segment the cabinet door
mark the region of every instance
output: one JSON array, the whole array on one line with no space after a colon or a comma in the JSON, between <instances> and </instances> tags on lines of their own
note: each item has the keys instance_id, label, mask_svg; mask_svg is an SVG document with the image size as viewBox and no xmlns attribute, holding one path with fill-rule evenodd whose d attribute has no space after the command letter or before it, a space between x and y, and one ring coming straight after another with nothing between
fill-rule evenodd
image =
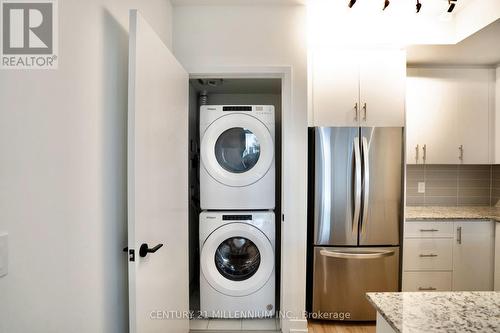
<instances>
[{"instance_id":1,"label":"cabinet door","mask_svg":"<svg viewBox=\"0 0 500 333\"><path fill-rule=\"evenodd\" d=\"M494 267L495 265L494 272L494 290L496 291L500 291L500 223L495 223L496 225L495 238L495 251L494 255L495 261Z\"/></svg>"},{"instance_id":2,"label":"cabinet door","mask_svg":"<svg viewBox=\"0 0 500 333\"><path fill-rule=\"evenodd\" d=\"M408 93L407 110L408 119L407 124L407 130L409 134L408 148L409 162L415 151L414 135L418 134L418 145L427 147L425 152L421 149L421 157L424 163L431 164L455 164L459 163L457 144L458 140L457 87L454 69L433 69L421 68L413 72L413 76L408 78L409 88L413 91Z\"/></svg>"},{"instance_id":3,"label":"cabinet door","mask_svg":"<svg viewBox=\"0 0 500 333\"><path fill-rule=\"evenodd\" d=\"M464 222L455 222L455 228L456 234L454 239L453 254L453 291L484 291L493 290L494 251L494 226L492 221L466 221Z\"/></svg>"},{"instance_id":4,"label":"cabinet door","mask_svg":"<svg viewBox=\"0 0 500 333\"><path fill-rule=\"evenodd\" d=\"M457 113L458 121L458 145L463 145L463 158L461 162L465 164L487 164L491 163L491 155L490 138L491 136L490 123L490 97L489 90L493 80L493 74L491 69L459 69L456 73L458 100L458 109ZM460 150L457 146L455 150L458 155Z\"/></svg>"},{"instance_id":5,"label":"cabinet door","mask_svg":"<svg viewBox=\"0 0 500 333\"><path fill-rule=\"evenodd\" d=\"M314 53L312 61L312 78L313 120L314 126L359 126L359 68L357 55L353 52L341 50L332 49Z\"/></svg>"},{"instance_id":6,"label":"cabinet door","mask_svg":"<svg viewBox=\"0 0 500 333\"><path fill-rule=\"evenodd\" d=\"M429 116L425 116L425 112L421 111L426 109L423 107L425 95L425 80L419 77L419 70L414 68L408 68L407 72L406 87L406 164L423 164L422 146L425 141L420 130L425 126L425 119Z\"/></svg>"},{"instance_id":7,"label":"cabinet door","mask_svg":"<svg viewBox=\"0 0 500 333\"><path fill-rule=\"evenodd\" d=\"M374 127L404 127L405 104L406 62L406 52L401 50L369 50L362 53L360 59L360 82L361 126Z\"/></svg>"}]
</instances>

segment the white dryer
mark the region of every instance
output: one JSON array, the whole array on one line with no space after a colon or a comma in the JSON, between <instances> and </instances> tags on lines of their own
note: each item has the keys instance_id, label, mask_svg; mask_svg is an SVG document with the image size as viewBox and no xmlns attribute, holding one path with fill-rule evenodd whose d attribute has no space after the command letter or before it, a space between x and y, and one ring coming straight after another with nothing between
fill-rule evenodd
<instances>
[{"instance_id":1,"label":"white dryer","mask_svg":"<svg viewBox=\"0 0 500 333\"><path fill-rule=\"evenodd\" d=\"M231 318L240 317L254 318L275 316L275 224L273 212L240 212L201 212L200 217L200 308L202 316L214 318Z\"/></svg>"},{"instance_id":2,"label":"white dryer","mask_svg":"<svg viewBox=\"0 0 500 333\"><path fill-rule=\"evenodd\" d=\"M275 154L274 143L275 131L274 106L268 105L235 106L225 105L205 105L200 108L200 139L201 143L200 152L201 156L200 179L200 205L202 209L226 210L235 209L273 209L275 205Z\"/></svg>"}]
</instances>

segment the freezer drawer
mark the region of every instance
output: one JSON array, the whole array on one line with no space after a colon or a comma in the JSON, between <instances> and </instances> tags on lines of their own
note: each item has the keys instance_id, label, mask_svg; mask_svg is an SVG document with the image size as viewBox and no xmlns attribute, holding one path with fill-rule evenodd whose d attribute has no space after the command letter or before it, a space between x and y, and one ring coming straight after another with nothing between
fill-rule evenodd
<instances>
[{"instance_id":1,"label":"freezer drawer","mask_svg":"<svg viewBox=\"0 0 500 333\"><path fill-rule=\"evenodd\" d=\"M336 247L316 247L314 251L313 292L313 299L312 312L318 314L324 314L328 317L333 318L344 316L347 320L362 321L375 320L376 314L373 306L366 300L365 292L393 292L398 291L399 261L399 247L358 248Z\"/></svg>"}]
</instances>

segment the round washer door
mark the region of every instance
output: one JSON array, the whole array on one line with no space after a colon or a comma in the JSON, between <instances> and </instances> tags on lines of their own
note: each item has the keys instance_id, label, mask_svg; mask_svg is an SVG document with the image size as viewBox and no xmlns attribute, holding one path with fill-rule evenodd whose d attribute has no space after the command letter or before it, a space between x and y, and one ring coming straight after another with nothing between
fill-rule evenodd
<instances>
[{"instance_id":1,"label":"round washer door","mask_svg":"<svg viewBox=\"0 0 500 333\"><path fill-rule=\"evenodd\" d=\"M270 277L274 269L274 251L271 243L264 233L254 226L244 223L230 223L220 227L210 234L203 244L200 259L202 273L210 285L219 292L229 296L245 296L253 293L263 287Z\"/></svg>"},{"instance_id":2,"label":"round washer door","mask_svg":"<svg viewBox=\"0 0 500 333\"><path fill-rule=\"evenodd\" d=\"M214 121L205 131L201 144L201 161L206 170L214 179L223 184L236 187L247 186L254 183L263 177L269 170L274 157L274 143L271 134L265 125L261 121L254 117L246 114L231 114L221 117Z\"/></svg>"}]
</instances>

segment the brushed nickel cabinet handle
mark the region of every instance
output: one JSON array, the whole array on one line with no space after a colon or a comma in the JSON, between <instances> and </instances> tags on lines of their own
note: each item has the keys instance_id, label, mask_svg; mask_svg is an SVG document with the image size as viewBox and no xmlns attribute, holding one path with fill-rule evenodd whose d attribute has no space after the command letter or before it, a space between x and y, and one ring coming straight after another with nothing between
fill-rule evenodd
<instances>
[{"instance_id":1,"label":"brushed nickel cabinet handle","mask_svg":"<svg viewBox=\"0 0 500 333\"><path fill-rule=\"evenodd\" d=\"M366 123L367 117L367 103L364 103L363 106L363 119Z\"/></svg>"},{"instance_id":2,"label":"brushed nickel cabinet handle","mask_svg":"<svg viewBox=\"0 0 500 333\"><path fill-rule=\"evenodd\" d=\"M415 159L418 164L419 156L419 145L417 144L415 148L416 152L415 155Z\"/></svg>"},{"instance_id":3,"label":"brushed nickel cabinet handle","mask_svg":"<svg viewBox=\"0 0 500 333\"><path fill-rule=\"evenodd\" d=\"M462 161L463 161L464 154L463 154L464 152L463 145L460 145L459 148L459 160Z\"/></svg>"},{"instance_id":4,"label":"brushed nickel cabinet handle","mask_svg":"<svg viewBox=\"0 0 500 333\"><path fill-rule=\"evenodd\" d=\"M357 121L358 121L358 103L356 102L354 106L355 115L354 120Z\"/></svg>"},{"instance_id":5,"label":"brushed nickel cabinet handle","mask_svg":"<svg viewBox=\"0 0 500 333\"><path fill-rule=\"evenodd\" d=\"M439 256L436 254L432 254L432 253L430 254L420 254L419 257L435 257Z\"/></svg>"},{"instance_id":6,"label":"brushed nickel cabinet handle","mask_svg":"<svg viewBox=\"0 0 500 333\"><path fill-rule=\"evenodd\" d=\"M423 148L423 160L424 164L426 162L426 158L427 152L426 144L424 144L422 150Z\"/></svg>"},{"instance_id":7,"label":"brushed nickel cabinet handle","mask_svg":"<svg viewBox=\"0 0 500 333\"><path fill-rule=\"evenodd\" d=\"M418 290L421 291L433 291L437 289L433 287L432 287L419 287Z\"/></svg>"},{"instance_id":8,"label":"brushed nickel cabinet handle","mask_svg":"<svg viewBox=\"0 0 500 333\"><path fill-rule=\"evenodd\" d=\"M420 232L436 232L440 230L437 229L420 229Z\"/></svg>"},{"instance_id":9,"label":"brushed nickel cabinet handle","mask_svg":"<svg viewBox=\"0 0 500 333\"><path fill-rule=\"evenodd\" d=\"M457 227L457 242L458 244L462 244L462 227Z\"/></svg>"}]
</instances>

